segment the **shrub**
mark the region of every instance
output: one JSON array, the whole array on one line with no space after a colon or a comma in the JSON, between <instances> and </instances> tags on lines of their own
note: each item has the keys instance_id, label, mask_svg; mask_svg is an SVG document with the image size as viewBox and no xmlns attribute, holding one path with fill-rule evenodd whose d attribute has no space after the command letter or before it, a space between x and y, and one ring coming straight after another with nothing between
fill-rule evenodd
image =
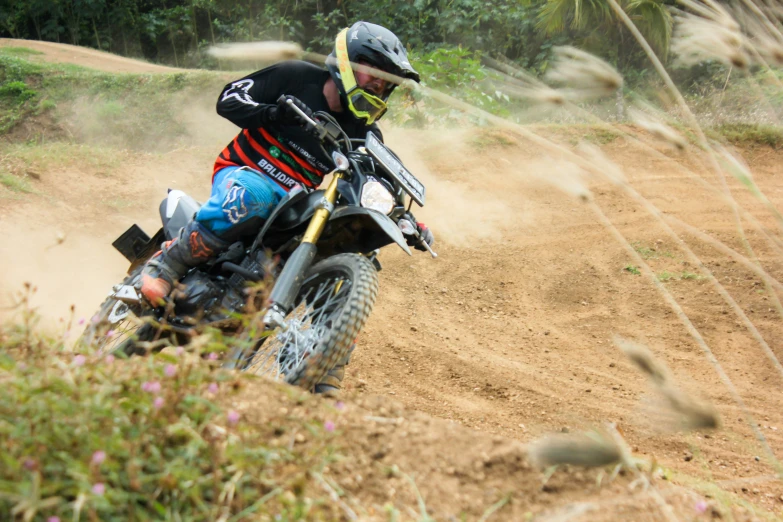
<instances>
[{"instance_id":1,"label":"shrub","mask_svg":"<svg viewBox=\"0 0 783 522\"><path fill-rule=\"evenodd\" d=\"M235 411L226 409L220 404L246 386L249 377L216 369L217 362L198 357L200 350L212 350L214 341L207 335L188 347L150 357L126 360L97 354L80 354L64 351L64 339L41 339L34 332L35 317L28 312L23 323L0 330L0 512L33 521L57 517L63 520L240 520L249 515L275 513L288 520L309 519L333 519L340 516L319 487L315 498L307 498L309 470L322 468L332 451L326 430L314 419L296 419L286 426L254 425ZM295 429L311 434L312 445L272 445L277 430Z\"/></svg>"}]
</instances>

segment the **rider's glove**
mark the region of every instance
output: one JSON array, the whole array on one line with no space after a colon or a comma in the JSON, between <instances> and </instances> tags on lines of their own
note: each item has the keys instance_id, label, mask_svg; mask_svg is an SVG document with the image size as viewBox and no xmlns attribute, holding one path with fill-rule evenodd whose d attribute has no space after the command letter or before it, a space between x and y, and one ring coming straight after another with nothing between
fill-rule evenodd
<instances>
[{"instance_id":1,"label":"rider's glove","mask_svg":"<svg viewBox=\"0 0 783 522\"><path fill-rule=\"evenodd\" d=\"M277 105L270 108L268 116L269 121L275 122L284 125L303 125L306 123L296 111L288 105L287 100L290 100L298 108L312 119L313 114L312 110L303 102L294 96L288 95L279 97Z\"/></svg>"},{"instance_id":2,"label":"rider's glove","mask_svg":"<svg viewBox=\"0 0 783 522\"><path fill-rule=\"evenodd\" d=\"M432 231L422 222L417 222L416 225L421 239L425 242L431 247L434 242L434 235ZM426 251L426 248L418 241L413 245L416 250Z\"/></svg>"}]
</instances>

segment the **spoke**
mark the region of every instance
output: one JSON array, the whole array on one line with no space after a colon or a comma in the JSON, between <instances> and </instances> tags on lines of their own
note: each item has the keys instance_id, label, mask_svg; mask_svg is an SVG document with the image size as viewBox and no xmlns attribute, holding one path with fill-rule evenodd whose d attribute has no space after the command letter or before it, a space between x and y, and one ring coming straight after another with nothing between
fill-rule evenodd
<instances>
[{"instance_id":1,"label":"spoke","mask_svg":"<svg viewBox=\"0 0 783 522\"><path fill-rule=\"evenodd\" d=\"M327 278L306 289L300 296L295 307L286 318L286 326L269 337L259 349L245 357L247 370L277 378L289 374L301 366L316 347L319 341L328 331L335 316L341 312L343 304L350 294L351 280L342 276Z\"/></svg>"}]
</instances>

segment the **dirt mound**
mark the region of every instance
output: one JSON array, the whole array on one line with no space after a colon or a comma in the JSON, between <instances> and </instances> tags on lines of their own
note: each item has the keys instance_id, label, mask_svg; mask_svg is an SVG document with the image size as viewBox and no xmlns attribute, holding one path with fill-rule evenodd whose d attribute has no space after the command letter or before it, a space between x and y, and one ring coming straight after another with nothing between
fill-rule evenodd
<instances>
[{"instance_id":1,"label":"dirt mound","mask_svg":"<svg viewBox=\"0 0 783 522\"><path fill-rule=\"evenodd\" d=\"M242 412L244 422L261 426L287 426L290 419L312 419L333 428L332 438L325 443L335 445L335 457L320 471L325 486L341 499L347 519L376 520L395 519L395 513L403 520L468 520L502 520L647 521L662 520L668 515L683 520L691 520L700 501L708 517L715 505L706 503L701 495L658 479L651 488L645 489L624 472L613 480L606 471L587 471L562 467L547 480L528 462L525 445L518 440L484 434L404 407L400 402L379 396L363 397L354 395L340 400L324 399L261 381L250 384L228 400ZM323 445L324 441L306 432L293 432L280 428L271 442L272 446ZM662 512L662 498L667 506L668 513ZM260 409L257 404L272 405Z\"/></svg>"},{"instance_id":2,"label":"dirt mound","mask_svg":"<svg viewBox=\"0 0 783 522\"><path fill-rule=\"evenodd\" d=\"M0 38L0 47L23 47L37 51L43 54L28 57L33 60L39 59L47 62L60 63L68 63L107 72L120 73L167 73L180 72L184 70L152 64L88 48L66 44L34 40L25 40Z\"/></svg>"}]
</instances>

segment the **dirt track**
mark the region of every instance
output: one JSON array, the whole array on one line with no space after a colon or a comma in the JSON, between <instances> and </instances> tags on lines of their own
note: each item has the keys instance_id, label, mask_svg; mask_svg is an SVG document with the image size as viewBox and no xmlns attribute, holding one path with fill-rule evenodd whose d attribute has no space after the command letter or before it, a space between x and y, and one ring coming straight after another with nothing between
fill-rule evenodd
<instances>
[{"instance_id":1,"label":"dirt track","mask_svg":"<svg viewBox=\"0 0 783 522\"><path fill-rule=\"evenodd\" d=\"M526 442L545 432L588 429L607 421L616 421L637 454L655 458L672 471L676 483L707 492L709 481L770 515L783 509L783 489L740 409L704 353L647 278L624 269L635 263L600 221L591 206L542 181L568 169L515 134L472 130L445 133L386 129L387 141L428 187L429 205L416 214L435 229L439 259L417 253L412 259L390 247L383 251L380 300L347 373L347 396L386 395L405 406L488 434ZM122 259L108 244L134 220L151 232L155 227L156 205L168 187L184 188L200 198L206 196L211 162L224 143L213 146L152 156L128 153L121 175L80 168L42 172L34 184L40 195L0 200L0 234L9 239L0 258L4 293L23 278L37 281L49 318L63 313L65 302L76 301L84 314L123 273ZM783 377L707 279L694 277L700 271L658 221L614 186L594 180L589 182L597 206L646 259L656 273L675 275L663 283L699 330L778 458L783 457ZM622 168L630 184L665 214L675 216L744 254L730 210L717 194L694 178L691 171L714 188L721 185L697 160L696 152L676 153L655 145L646 149L621 138L601 147ZM716 404L725 426L716 433L672 434L644 377L628 364L611 340L617 334L646 344L669 365L681 387ZM779 359L783 356L781 318L760 278L725 255L686 234L680 235L742 307ZM760 148L742 151L759 186L778 208L783 204L783 152ZM773 278L783 278L779 246L772 247L746 219L743 223L756 254ZM774 218L734 179L728 180L734 196L780 242ZM416 472L422 491L460 496L459 480L449 491L428 483L445 473L434 467ZM449 443L449 433L436 440L411 436L410 455ZM623 515L603 507L602 515L585 515L582 520L639 520L638 515ZM461 435L455 439L451 459L471 447ZM18 263L12 252L35 252L29 261ZM475 502L477 478L463 480ZM45 57L57 60L69 58L46 51ZM56 232L63 232L67 240L57 246ZM109 70L116 65L93 58Z\"/></svg>"}]
</instances>

